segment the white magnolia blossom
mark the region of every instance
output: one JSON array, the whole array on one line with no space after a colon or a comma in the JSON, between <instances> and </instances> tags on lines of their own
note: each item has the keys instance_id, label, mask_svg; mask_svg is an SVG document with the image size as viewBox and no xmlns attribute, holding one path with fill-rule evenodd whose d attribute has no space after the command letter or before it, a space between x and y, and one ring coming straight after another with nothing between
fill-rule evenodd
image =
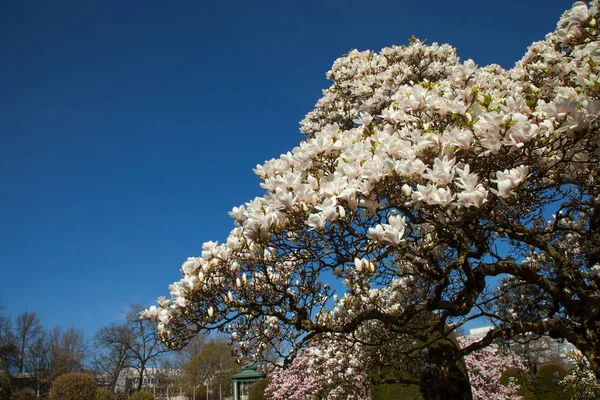
<instances>
[{"instance_id":1,"label":"white magnolia blossom","mask_svg":"<svg viewBox=\"0 0 600 400\"><path fill-rule=\"evenodd\" d=\"M574 237L575 246L563 249L556 236L567 218L557 217L544 232L538 221L542 209L577 197L588 208L598 196L600 86L599 76L598 1L577 2L560 19L556 31L530 46L524 57L510 71L495 65L480 67L471 60L460 62L453 47L412 40L408 46L393 46L376 52L354 50L337 60L327 75L334 83L300 124L306 139L291 151L254 168L266 193L230 211L236 225L223 243L206 242L199 257L188 258L181 267L182 280L170 286L171 296L145 311L143 316L157 320L162 339L175 347L199 329L218 329L230 332L246 355L259 356L272 334L296 344L311 339L311 333L347 329L371 318L393 321L411 305L437 307L446 303L420 301L437 294L447 300L455 296L465 303L456 309L442 308L449 316L465 318L484 289L474 284L476 297L459 296L466 283L494 266L489 276L516 273L533 280L496 251L492 241L515 230L515 224L538 231L514 234L509 239L521 243L516 249L534 248L522 264L538 274L564 252L569 260L580 260L572 254L582 237ZM582 293L597 293L600 282L597 265L581 265ZM575 224L587 211L582 208L570 210L568 216ZM546 290L554 275L542 282Z\"/></svg>"}]
</instances>

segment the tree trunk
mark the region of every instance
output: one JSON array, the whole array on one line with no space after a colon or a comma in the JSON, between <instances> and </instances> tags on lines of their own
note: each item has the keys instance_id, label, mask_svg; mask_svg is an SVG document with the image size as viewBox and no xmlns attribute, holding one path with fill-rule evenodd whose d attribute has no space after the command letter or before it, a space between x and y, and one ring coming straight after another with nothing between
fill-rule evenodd
<instances>
[{"instance_id":1,"label":"tree trunk","mask_svg":"<svg viewBox=\"0 0 600 400\"><path fill-rule=\"evenodd\" d=\"M24 362L25 344L25 339L23 336L21 343L19 366L19 373L23 373L24 369Z\"/></svg>"},{"instance_id":2,"label":"tree trunk","mask_svg":"<svg viewBox=\"0 0 600 400\"><path fill-rule=\"evenodd\" d=\"M441 340L430 348L429 365L421 375L421 393L425 400L473 400L466 364L463 359L456 360L456 354L459 349L457 343L451 338Z\"/></svg>"},{"instance_id":3,"label":"tree trunk","mask_svg":"<svg viewBox=\"0 0 600 400\"><path fill-rule=\"evenodd\" d=\"M137 387L137 391L141 391L143 383L144 374L145 370L145 363L142 363L140 366L140 371L138 383Z\"/></svg>"}]
</instances>

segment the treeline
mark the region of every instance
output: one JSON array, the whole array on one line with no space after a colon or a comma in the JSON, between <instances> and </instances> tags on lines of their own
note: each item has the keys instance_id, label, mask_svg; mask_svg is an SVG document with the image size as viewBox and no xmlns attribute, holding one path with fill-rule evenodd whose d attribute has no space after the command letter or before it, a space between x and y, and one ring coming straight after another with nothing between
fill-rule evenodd
<instances>
[{"instance_id":1,"label":"treeline","mask_svg":"<svg viewBox=\"0 0 600 400\"><path fill-rule=\"evenodd\" d=\"M14 392L26 391L37 397L47 397L56 378L72 372L82 372L93 376L98 386L111 393L119 393L124 398L133 393L151 389L154 394L164 397L185 394L193 398L218 393L222 396L231 393L231 375L239 370L232 355L232 349L223 338L208 338L200 336L191 341L183 350L171 351L163 346L158 338L155 323L139 319L139 313L143 307L139 305L132 305L123 323L112 323L99 329L91 338L86 338L82 330L76 327L63 328L59 326L48 328L44 327L34 312L26 311L12 318L0 312L0 374L12 378Z\"/></svg>"},{"instance_id":2,"label":"treeline","mask_svg":"<svg viewBox=\"0 0 600 400\"><path fill-rule=\"evenodd\" d=\"M89 347L82 330L75 327L63 328L59 326L48 329L44 328L36 314L32 312L26 311L16 316L13 320L4 315L0 316L0 369L6 373L21 374L27 373L31 377L35 377L37 382L51 381L63 373L74 371L82 371L85 367L85 360L89 353ZM36 391L43 390L39 386Z\"/></svg>"}]
</instances>

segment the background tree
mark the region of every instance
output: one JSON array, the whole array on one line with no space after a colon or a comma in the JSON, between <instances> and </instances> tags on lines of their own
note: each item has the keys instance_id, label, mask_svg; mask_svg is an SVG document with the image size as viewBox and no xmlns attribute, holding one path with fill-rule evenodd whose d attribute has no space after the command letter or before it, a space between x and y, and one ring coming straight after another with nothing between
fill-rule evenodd
<instances>
[{"instance_id":1,"label":"background tree","mask_svg":"<svg viewBox=\"0 0 600 400\"><path fill-rule=\"evenodd\" d=\"M40 335L38 336L34 342L30 345L25 364L27 370L36 377L36 381L35 394L39 396L50 387L50 383L52 376L52 357L50 340L50 336L49 332L45 331Z\"/></svg>"},{"instance_id":2,"label":"background tree","mask_svg":"<svg viewBox=\"0 0 600 400\"><path fill-rule=\"evenodd\" d=\"M150 362L169 350L162 344L158 336L156 325L149 321L140 318L140 314L143 309L142 305L132 305L126 317L126 322L131 332L126 344L129 351L131 362L131 366L137 370L138 374L136 391L142 390L143 380L147 369L150 365Z\"/></svg>"},{"instance_id":3,"label":"background tree","mask_svg":"<svg viewBox=\"0 0 600 400\"><path fill-rule=\"evenodd\" d=\"M18 315L15 320L15 331L18 348L18 372L23 373L24 371L26 358L29 347L41 334L43 328L36 314L26 311L23 313Z\"/></svg>"},{"instance_id":4,"label":"background tree","mask_svg":"<svg viewBox=\"0 0 600 400\"><path fill-rule=\"evenodd\" d=\"M231 375L239 370L235 358L232 354L233 348L222 339L217 338L209 341L203 346L199 354L193 357L183 368L183 377L193 396L199 388L205 387L207 392L211 391L219 393L223 396L227 397L232 395L232 386Z\"/></svg>"},{"instance_id":5,"label":"background tree","mask_svg":"<svg viewBox=\"0 0 600 400\"><path fill-rule=\"evenodd\" d=\"M200 354L203 348L208 341L208 336L201 334L199 334L190 339L190 341L182 348L178 350L175 354L175 358L178 366L181 370L188 363L196 356Z\"/></svg>"},{"instance_id":6,"label":"background tree","mask_svg":"<svg viewBox=\"0 0 600 400\"><path fill-rule=\"evenodd\" d=\"M11 319L7 316L3 314L0 314L0 371L9 372L11 366L16 364L18 356L18 347L16 343L16 337L12 327Z\"/></svg>"},{"instance_id":7,"label":"background tree","mask_svg":"<svg viewBox=\"0 0 600 400\"><path fill-rule=\"evenodd\" d=\"M64 330L58 326L50 332L49 343L49 347L51 359L52 376L55 377L70 372L82 372L84 369L84 363L89 351L87 342L81 329L75 327L71 327Z\"/></svg>"},{"instance_id":8,"label":"background tree","mask_svg":"<svg viewBox=\"0 0 600 400\"><path fill-rule=\"evenodd\" d=\"M556 30L531 46L524 57L509 72L496 65L478 68L471 59L459 64L455 50L446 45L428 45L415 39L407 46L385 48L379 53L353 51L336 61L327 76L334 82L301 125L307 139L292 151L255 168L266 194L232 210L235 226L224 243L204 242L201 257L188 259L181 267L184 278L171 286L171 297L148 309L145 315L156 320L164 341L177 348L200 330L229 331L245 357L261 358L271 336L289 342L292 355L327 332L353 337L363 326L378 322L399 335L413 322L436 316L429 329L444 337L473 318L488 317L495 325L484 338L449 356L453 359L490 345L497 338L509 339L525 332L567 339L582 352L600 378L600 337L597 333L600 319L600 184L599 99L598 1L577 2L560 19ZM522 296L527 307L505 307L500 300L526 285L535 287L534 296ZM505 277L497 290L499 276Z\"/></svg>"},{"instance_id":9,"label":"background tree","mask_svg":"<svg viewBox=\"0 0 600 400\"><path fill-rule=\"evenodd\" d=\"M130 346L134 343L133 330L128 323L120 325L112 323L107 326L101 328L95 333L93 341L95 349L95 354L92 362L96 370L102 373L110 375L110 384L109 389L114 392L120 375L124 368L128 366L131 361L132 353Z\"/></svg>"}]
</instances>

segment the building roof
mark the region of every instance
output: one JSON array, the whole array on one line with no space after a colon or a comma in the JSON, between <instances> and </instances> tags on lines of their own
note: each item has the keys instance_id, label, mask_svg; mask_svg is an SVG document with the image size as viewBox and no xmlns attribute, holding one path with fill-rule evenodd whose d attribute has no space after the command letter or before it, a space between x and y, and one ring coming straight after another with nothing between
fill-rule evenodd
<instances>
[{"instance_id":1,"label":"building roof","mask_svg":"<svg viewBox=\"0 0 600 400\"><path fill-rule=\"evenodd\" d=\"M242 368L241 372L237 373L232 376L232 380L237 381L256 381L264 378L265 376L264 374L256 370L254 363L246 363Z\"/></svg>"}]
</instances>

